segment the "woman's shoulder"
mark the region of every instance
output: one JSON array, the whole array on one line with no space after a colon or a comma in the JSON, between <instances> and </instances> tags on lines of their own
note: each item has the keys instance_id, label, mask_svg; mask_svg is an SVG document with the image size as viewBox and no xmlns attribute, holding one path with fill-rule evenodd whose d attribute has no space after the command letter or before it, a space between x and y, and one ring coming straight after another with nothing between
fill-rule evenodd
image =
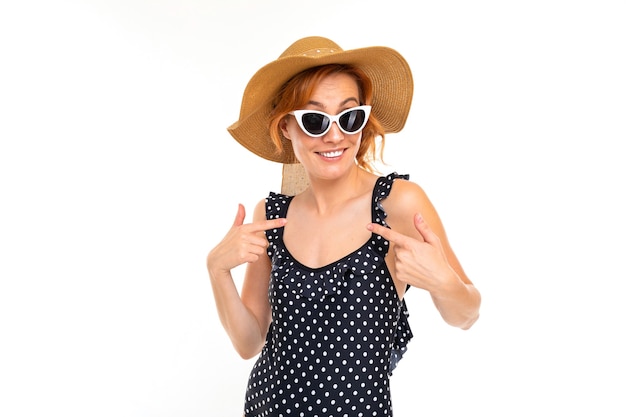
<instances>
[{"instance_id":1,"label":"woman's shoulder","mask_svg":"<svg viewBox=\"0 0 626 417\"><path fill-rule=\"evenodd\" d=\"M425 190L418 183L407 178L396 178L394 182L388 197L384 203L385 208L390 218L407 218L411 219L414 214L418 212L429 212L432 208L432 204Z\"/></svg>"},{"instance_id":2,"label":"woman's shoulder","mask_svg":"<svg viewBox=\"0 0 626 417\"><path fill-rule=\"evenodd\" d=\"M418 203L428 198L425 191L417 182L409 179L408 175L390 174L393 179L393 183L388 199L392 202L399 204Z\"/></svg>"}]
</instances>

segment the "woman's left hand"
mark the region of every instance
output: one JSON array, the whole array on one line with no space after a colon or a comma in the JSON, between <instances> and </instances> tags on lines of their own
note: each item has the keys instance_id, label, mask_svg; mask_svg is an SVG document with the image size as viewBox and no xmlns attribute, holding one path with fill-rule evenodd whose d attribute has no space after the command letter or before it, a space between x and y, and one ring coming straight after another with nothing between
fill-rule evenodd
<instances>
[{"instance_id":1,"label":"woman's left hand","mask_svg":"<svg viewBox=\"0 0 626 417\"><path fill-rule=\"evenodd\" d=\"M403 234L375 223L368 224L367 229L379 235L392 243L395 256L395 269L396 279L418 288L433 292L456 275L447 260L440 239L429 226L420 214L415 214L413 220L414 226L423 241Z\"/></svg>"}]
</instances>

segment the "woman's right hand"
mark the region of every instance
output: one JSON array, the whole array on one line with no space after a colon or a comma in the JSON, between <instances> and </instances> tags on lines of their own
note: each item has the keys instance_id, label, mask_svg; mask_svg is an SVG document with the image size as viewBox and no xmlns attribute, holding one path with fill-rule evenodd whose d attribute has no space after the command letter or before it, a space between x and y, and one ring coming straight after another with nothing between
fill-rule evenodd
<instances>
[{"instance_id":1,"label":"woman's right hand","mask_svg":"<svg viewBox=\"0 0 626 417\"><path fill-rule=\"evenodd\" d=\"M257 261L261 255L265 254L268 243L264 233L266 230L283 227L287 221L285 218L274 219L245 224L243 222L245 218L245 209L243 205L239 203L238 211L232 226L220 243L211 250L207 257L207 265L210 275L216 275L224 272L228 272L232 269L244 263L252 263Z\"/></svg>"}]
</instances>

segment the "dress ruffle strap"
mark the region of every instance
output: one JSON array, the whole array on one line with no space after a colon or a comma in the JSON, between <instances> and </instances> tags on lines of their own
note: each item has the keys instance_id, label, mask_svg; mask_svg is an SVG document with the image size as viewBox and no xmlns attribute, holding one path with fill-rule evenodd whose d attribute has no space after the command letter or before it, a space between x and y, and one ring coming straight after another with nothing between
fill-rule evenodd
<instances>
[{"instance_id":1,"label":"dress ruffle strap","mask_svg":"<svg viewBox=\"0 0 626 417\"><path fill-rule=\"evenodd\" d=\"M392 349L390 354L389 373L390 376L408 349L408 344L413 336L408 318L409 314L404 298L401 303ZM395 179L400 179L409 180L409 175L401 175L394 172L384 177L380 177L377 182L374 192L373 201L373 221L386 227L389 227L386 222L387 214L382 205L382 203L388 196ZM384 245L388 248L388 241L384 240Z\"/></svg>"}]
</instances>

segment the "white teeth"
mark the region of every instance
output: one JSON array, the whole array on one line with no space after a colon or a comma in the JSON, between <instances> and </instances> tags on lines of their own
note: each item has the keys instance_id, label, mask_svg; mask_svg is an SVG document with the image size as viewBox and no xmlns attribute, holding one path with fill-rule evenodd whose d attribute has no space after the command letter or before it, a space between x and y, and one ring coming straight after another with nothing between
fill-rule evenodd
<instances>
[{"instance_id":1,"label":"white teeth","mask_svg":"<svg viewBox=\"0 0 626 417\"><path fill-rule=\"evenodd\" d=\"M339 151L327 152L320 152L320 155L330 158L339 156L344 152L341 150L337 150Z\"/></svg>"}]
</instances>

